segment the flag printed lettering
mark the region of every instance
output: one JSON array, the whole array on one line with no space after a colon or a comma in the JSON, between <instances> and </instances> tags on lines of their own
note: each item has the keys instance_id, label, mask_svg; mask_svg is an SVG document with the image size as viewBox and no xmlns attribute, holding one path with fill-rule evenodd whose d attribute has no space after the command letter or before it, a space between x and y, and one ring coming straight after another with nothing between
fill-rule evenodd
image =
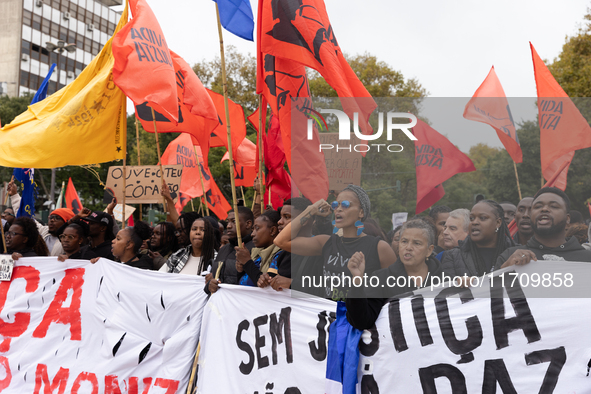
<instances>
[{"instance_id":1,"label":"flag printed lettering","mask_svg":"<svg viewBox=\"0 0 591 394\"><path fill-rule=\"evenodd\" d=\"M144 57L149 62L153 62L164 63L174 67L169 55L169 50L161 35L157 33L153 30L145 27L138 28L130 28L130 38L133 40L138 58L139 61L143 61Z\"/></svg>"},{"instance_id":2,"label":"flag printed lettering","mask_svg":"<svg viewBox=\"0 0 591 394\"><path fill-rule=\"evenodd\" d=\"M443 164L443 160L444 156L440 148L436 148L430 145L422 145L416 147L417 152L416 153L415 163L417 167L422 166L434 167L440 170Z\"/></svg>"},{"instance_id":3,"label":"flag printed lettering","mask_svg":"<svg viewBox=\"0 0 591 394\"><path fill-rule=\"evenodd\" d=\"M547 130L556 130L557 125L558 126L561 119L561 115L563 114L563 102L555 100L543 99L539 107L540 111L540 125L542 129Z\"/></svg>"}]
</instances>

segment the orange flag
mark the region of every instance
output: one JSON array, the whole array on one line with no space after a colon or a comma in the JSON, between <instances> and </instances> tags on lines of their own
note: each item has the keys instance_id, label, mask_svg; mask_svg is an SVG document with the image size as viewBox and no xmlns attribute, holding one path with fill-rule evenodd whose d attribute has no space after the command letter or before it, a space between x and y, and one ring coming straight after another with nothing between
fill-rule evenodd
<instances>
[{"instance_id":1,"label":"orange flag","mask_svg":"<svg viewBox=\"0 0 591 394\"><path fill-rule=\"evenodd\" d=\"M66 206L74 212L74 214L78 214L84 208L80 200L72 181L71 176L68 181L67 187L65 193Z\"/></svg>"},{"instance_id":2,"label":"orange flag","mask_svg":"<svg viewBox=\"0 0 591 394\"><path fill-rule=\"evenodd\" d=\"M176 83L175 87L179 101L178 124L174 123L162 114L155 111L157 132L183 132L191 135L195 144L199 145L204 153L206 168L208 165L207 158L209 150L211 133L220 123L215 106L208 91L188 64L174 52L169 51L175 68ZM145 130L154 133L154 128L151 110L147 103L136 105L136 115Z\"/></svg>"},{"instance_id":3,"label":"orange flag","mask_svg":"<svg viewBox=\"0 0 591 394\"><path fill-rule=\"evenodd\" d=\"M259 106L250 116L246 117L255 129L257 133L257 139L255 156L256 160L255 166L255 170L258 174L259 170L259 149L263 149L265 143L266 135L265 131L266 127L267 109L267 100L265 95L263 95L262 100L262 108L263 110L261 116L262 133L262 137L259 137L259 114L261 107ZM263 146L259 147L260 140Z\"/></svg>"},{"instance_id":4,"label":"orange flag","mask_svg":"<svg viewBox=\"0 0 591 394\"><path fill-rule=\"evenodd\" d=\"M463 153L451 143L448 139L419 119L417 125L413 128L413 132L417 139L415 142L415 157L417 188L417 201L416 214L419 214L434 204L445 195L442 183L458 173L476 171L473 162Z\"/></svg>"},{"instance_id":5,"label":"orange flag","mask_svg":"<svg viewBox=\"0 0 591 394\"><path fill-rule=\"evenodd\" d=\"M252 187L254 183L254 180L258 174L256 168L257 160L255 144L245 138L238 148L236 156L233 157L234 161L234 165L235 185L238 186ZM227 151L221 160L221 162L229 159L229 155Z\"/></svg>"},{"instance_id":6,"label":"orange flag","mask_svg":"<svg viewBox=\"0 0 591 394\"><path fill-rule=\"evenodd\" d=\"M572 153L576 150L591 147L591 127L564 91L556 81L530 42L532 54L538 99L540 134L540 149L542 173L545 179L563 179L566 189L566 173L568 169L565 163L570 163L572 156L564 156ZM559 163L553 163L559 159Z\"/></svg>"},{"instance_id":7,"label":"orange flag","mask_svg":"<svg viewBox=\"0 0 591 394\"><path fill-rule=\"evenodd\" d=\"M237 155L238 148L246 136L246 124L245 115L242 107L228 98L228 103L231 132L231 138L233 155ZM216 128L211 132L210 147L228 147L225 111L224 96L209 89L206 89L214 104L218 114L219 122Z\"/></svg>"},{"instance_id":8,"label":"orange flag","mask_svg":"<svg viewBox=\"0 0 591 394\"><path fill-rule=\"evenodd\" d=\"M145 0L129 0L130 9L134 18L113 37L112 50L114 58L113 75L113 81L136 105L146 103L175 123L179 118L177 101L175 70L164 35L153 12Z\"/></svg>"},{"instance_id":9,"label":"orange flag","mask_svg":"<svg viewBox=\"0 0 591 394\"><path fill-rule=\"evenodd\" d=\"M574 151L566 154L557 159L548 166L547 173L551 174L547 179L546 184L542 187L556 187L564 191L567 185L567 176L570 165L574 156Z\"/></svg>"},{"instance_id":10,"label":"orange flag","mask_svg":"<svg viewBox=\"0 0 591 394\"><path fill-rule=\"evenodd\" d=\"M476 91L471 99L466 106L463 116L467 119L484 123L493 127L505 148L515 163L522 163L522 153L509 105L504 91L496 74L493 66L484 81Z\"/></svg>"},{"instance_id":11,"label":"orange flag","mask_svg":"<svg viewBox=\"0 0 591 394\"><path fill-rule=\"evenodd\" d=\"M335 89L342 102L343 110L353 121L355 112L359 113L359 127L364 134L372 134L372 129L368 122L370 116L377 106L367 90L360 81L345 59L336 39L323 0L259 0L259 24L260 52L281 58L288 59L317 70L325 79L327 83ZM259 76L263 68L259 65Z\"/></svg>"},{"instance_id":12,"label":"orange flag","mask_svg":"<svg viewBox=\"0 0 591 394\"><path fill-rule=\"evenodd\" d=\"M183 164L183 170L179 192L179 198L175 206L179 214L191 198L202 196L204 194L199 176L199 171L201 171L205 189L205 195L209 209L220 219L225 219L231 207L219 189L212 176L209 170L204 166L202 153L199 146L194 146L190 134L183 133L170 143L162 156L162 164ZM197 150L198 162L195 157L195 149Z\"/></svg>"}]
</instances>

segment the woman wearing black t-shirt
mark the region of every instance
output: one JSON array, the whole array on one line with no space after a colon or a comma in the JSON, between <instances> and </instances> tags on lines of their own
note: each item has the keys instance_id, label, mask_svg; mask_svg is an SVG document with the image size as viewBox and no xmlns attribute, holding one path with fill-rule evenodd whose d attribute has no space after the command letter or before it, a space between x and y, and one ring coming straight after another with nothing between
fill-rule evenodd
<instances>
[{"instance_id":1,"label":"woman wearing black t-shirt","mask_svg":"<svg viewBox=\"0 0 591 394\"><path fill-rule=\"evenodd\" d=\"M362 232L363 223L370 213L370 201L364 190L360 186L350 185L340 193L332 204L328 204L325 200L319 200L290 222L273 242L282 249L303 256L322 256L324 276L321 283L313 283L313 287L325 287L325 296L337 301L345 298L350 286L342 285L345 278L350 279L351 275L347 265L349 258L356 252L363 252L366 258L366 270L369 274L378 269L387 267L396 261L395 253L386 242ZM327 216L334 211L334 219L335 232L331 235L317 235L313 237L301 237L297 235L302 227L315 216ZM342 229L342 236L336 233Z\"/></svg>"}]
</instances>

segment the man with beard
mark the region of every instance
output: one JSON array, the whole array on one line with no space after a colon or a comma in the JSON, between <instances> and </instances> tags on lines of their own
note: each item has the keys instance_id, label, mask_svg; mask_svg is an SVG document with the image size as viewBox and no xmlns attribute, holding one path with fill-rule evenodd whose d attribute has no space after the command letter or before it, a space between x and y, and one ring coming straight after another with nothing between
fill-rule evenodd
<instances>
[{"instance_id":1,"label":"man with beard","mask_svg":"<svg viewBox=\"0 0 591 394\"><path fill-rule=\"evenodd\" d=\"M517 208L515 215L515 223L518 229L517 233L513 236L513 240L518 244L522 245L526 245L529 240L534 234L531 219L531 210L533 199L533 197L525 197L518 203Z\"/></svg>"},{"instance_id":2,"label":"man with beard","mask_svg":"<svg viewBox=\"0 0 591 394\"><path fill-rule=\"evenodd\" d=\"M533 234L525 246L517 246L508 249L499 256L495 268L498 269L513 265L522 265L528 263L532 260L554 260L586 262L591 262L591 252L584 249L574 237L566 239L566 227L570 220L569 212L570 208L570 202L568 196L560 189L553 187L547 187L539 190L533 198L531 213L531 219Z\"/></svg>"}]
</instances>

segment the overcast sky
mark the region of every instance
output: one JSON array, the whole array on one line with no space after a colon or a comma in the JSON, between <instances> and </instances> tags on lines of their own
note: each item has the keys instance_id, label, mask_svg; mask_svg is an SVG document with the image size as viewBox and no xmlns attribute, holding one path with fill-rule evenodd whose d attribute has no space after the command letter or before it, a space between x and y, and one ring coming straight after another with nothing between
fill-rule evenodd
<instances>
[{"instance_id":1,"label":"overcast sky","mask_svg":"<svg viewBox=\"0 0 591 394\"><path fill-rule=\"evenodd\" d=\"M504 0L486 1L464 0L389 1L383 0L358 1L348 0L325 0L327 11L340 46L345 53L356 54L367 52L384 61L407 78L415 78L429 91L429 97L471 97L493 65L508 97L536 97L536 91L529 45L530 40L542 58L552 60L558 56L567 36L576 34L590 3L583 0L569 0L561 3L545 0ZM191 64L220 55L214 3L209 0L148 0L162 27L169 47ZM457 135L453 130L440 130L463 150L479 140L497 146L501 145L491 127L476 124L472 138ZM236 37L224 30L224 44L236 46L239 52L255 54L255 44ZM515 121L531 119L535 111L518 111L513 110ZM256 14L257 1L251 0L252 7Z\"/></svg>"}]
</instances>

